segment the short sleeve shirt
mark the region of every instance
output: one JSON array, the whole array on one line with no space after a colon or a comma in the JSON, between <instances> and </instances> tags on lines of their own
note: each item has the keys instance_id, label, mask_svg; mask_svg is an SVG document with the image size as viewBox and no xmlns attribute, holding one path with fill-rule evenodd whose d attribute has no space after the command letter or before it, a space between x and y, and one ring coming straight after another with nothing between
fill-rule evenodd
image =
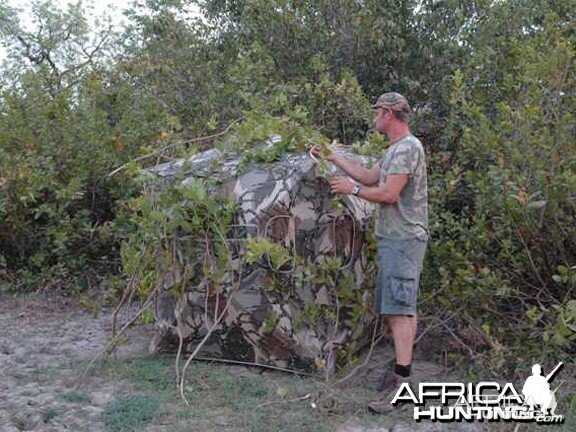
<instances>
[{"instance_id":1,"label":"short sleeve shirt","mask_svg":"<svg viewBox=\"0 0 576 432\"><path fill-rule=\"evenodd\" d=\"M418 238L426 241L429 237L427 199L427 175L424 149L420 141L412 135L407 135L391 145L379 163L381 171L379 184L383 185L386 181L388 175L400 173L408 174L408 180L402 189L397 201L393 203L378 203L376 211L376 236L380 238L399 240L411 238Z\"/></svg>"}]
</instances>

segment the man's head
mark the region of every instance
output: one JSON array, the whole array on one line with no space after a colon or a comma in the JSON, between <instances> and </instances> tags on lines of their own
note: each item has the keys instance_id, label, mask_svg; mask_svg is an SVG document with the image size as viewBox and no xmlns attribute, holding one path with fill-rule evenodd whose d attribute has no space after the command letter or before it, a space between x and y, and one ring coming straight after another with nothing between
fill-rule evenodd
<instances>
[{"instance_id":1,"label":"man's head","mask_svg":"<svg viewBox=\"0 0 576 432\"><path fill-rule=\"evenodd\" d=\"M377 100L372 107L374 118L374 126L377 131L384 133L391 123L394 122L408 123L408 118L410 111L410 107L405 97L398 93L394 92L388 92L381 95Z\"/></svg>"},{"instance_id":2,"label":"man's head","mask_svg":"<svg viewBox=\"0 0 576 432\"><path fill-rule=\"evenodd\" d=\"M541 366L538 364L534 364L532 368L532 371L533 375L541 375Z\"/></svg>"}]
</instances>

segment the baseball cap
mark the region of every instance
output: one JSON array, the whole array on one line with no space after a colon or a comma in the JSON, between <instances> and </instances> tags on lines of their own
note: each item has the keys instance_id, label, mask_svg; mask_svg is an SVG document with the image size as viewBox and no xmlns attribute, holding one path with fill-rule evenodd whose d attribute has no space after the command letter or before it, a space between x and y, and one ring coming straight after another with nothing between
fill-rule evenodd
<instances>
[{"instance_id":1,"label":"baseball cap","mask_svg":"<svg viewBox=\"0 0 576 432\"><path fill-rule=\"evenodd\" d=\"M398 93L394 92L388 92L379 96L376 102L372 106L372 108L382 107L385 108L390 108L396 111L402 111L406 113L410 113L410 107L406 98L402 95Z\"/></svg>"}]
</instances>

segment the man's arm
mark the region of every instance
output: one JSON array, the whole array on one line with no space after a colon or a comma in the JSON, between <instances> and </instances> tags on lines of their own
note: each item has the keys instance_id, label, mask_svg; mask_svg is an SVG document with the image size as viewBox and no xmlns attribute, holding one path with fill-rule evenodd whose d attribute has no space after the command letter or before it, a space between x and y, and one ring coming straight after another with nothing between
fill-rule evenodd
<instances>
[{"instance_id":1,"label":"man's arm","mask_svg":"<svg viewBox=\"0 0 576 432\"><path fill-rule=\"evenodd\" d=\"M409 176L408 174L390 174L383 185L372 187L365 186L361 187L358 196L366 200L377 203L395 203L397 200L403 187L407 183ZM350 194L352 190L353 184L348 178L342 177L336 177L331 182L331 190L333 193Z\"/></svg>"},{"instance_id":2,"label":"man's arm","mask_svg":"<svg viewBox=\"0 0 576 432\"><path fill-rule=\"evenodd\" d=\"M380 170L378 162L370 168L366 168L360 165L353 163L342 156L338 155L333 162L347 173L351 177L359 183L366 186L370 186L378 183L380 178Z\"/></svg>"},{"instance_id":3,"label":"man's arm","mask_svg":"<svg viewBox=\"0 0 576 432\"><path fill-rule=\"evenodd\" d=\"M366 168L350 161L341 155L331 150L327 156L323 156L319 147L314 146L310 151L317 157L323 157L332 162L344 171L352 178L359 183L368 186L376 184L379 182L380 174L380 170L378 162L371 168Z\"/></svg>"}]
</instances>

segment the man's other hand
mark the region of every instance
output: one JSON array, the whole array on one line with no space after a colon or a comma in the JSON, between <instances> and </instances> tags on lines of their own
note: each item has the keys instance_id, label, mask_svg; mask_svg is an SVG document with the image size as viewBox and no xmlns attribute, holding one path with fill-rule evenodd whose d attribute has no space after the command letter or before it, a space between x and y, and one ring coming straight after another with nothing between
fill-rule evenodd
<instances>
[{"instance_id":1,"label":"man's other hand","mask_svg":"<svg viewBox=\"0 0 576 432\"><path fill-rule=\"evenodd\" d=\"M331 193L344 194L351 194L353 187L355 183L351 178L347 177L335 177L330 181L331 189Z\"/></svg>"}]
</instances>

